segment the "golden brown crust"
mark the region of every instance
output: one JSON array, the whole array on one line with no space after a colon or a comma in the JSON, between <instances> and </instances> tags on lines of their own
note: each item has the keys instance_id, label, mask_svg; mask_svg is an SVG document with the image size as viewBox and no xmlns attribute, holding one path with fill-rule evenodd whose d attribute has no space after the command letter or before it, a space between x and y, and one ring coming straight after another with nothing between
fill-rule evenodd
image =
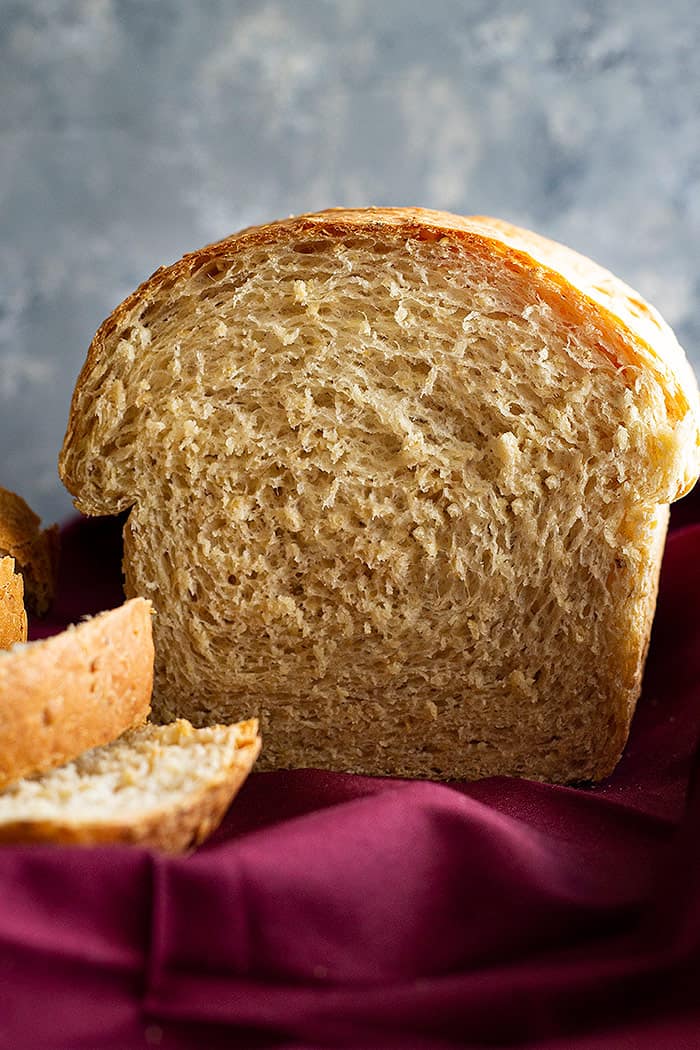
<instances>
[{"instance_id":1,"label":"golden brown crust","mask_svg":"<svg viewBox=\"0 0 700 1050\"><path fill-rule=\"evenodd\" d=\"M107 337L128 319L135 306L147 304L167 287L190 275L213 259L232 256L248 248L311 235L336 238L367 234L453 243L456 250L466 249L474 256L496 265L532 297L533 293L573 326L585 326L601 355L611 361L622 375L627 365L654 372L663 390L670 421L685 424L687 449L685 477L675 498L690 491L700 473L700 405L696 380L673 334L657 312L634 291L603 268L562 245L499 220L481 216L463 217L444 212L417 208L385 208L343 209L337 208L252 227L189 254L171 266L160 268L107 317L95 336L75 388L66 435L59 461L59 472L68 490L79 499L79 481L72 469L71 458L85 421L80 419L78 404L83 386L102 355Z\"/></svg>"},{"instance_id":2,"label":"golden brown crust","mask_svg":"<svg viewBox=\"0 0 700 1050\"><path fill-rule=\"evenodd\" d=\"M25 601L29 612L41 616L48 611L55 591L59 549L59 530L56 524L45 530L40 529L40 519L21 497L10 491L0 487L0 554L6 554L14 558L18 569L24 578Z\"/></svg>"},{"instance_id":3,"label":"golden brown crust","mask_svg":"<svg viewBox=\"0 0 700 1050\"><path fill-rule=\"evenodd\" d=\"M25 642L27 638L27 618L23 600L24 585L22 575L15 572L15 563L12 557L0 557L0 649L10 649L14 644Z\"/></svg>"},{"instance_id":4,"label":"golden brown crust","mask_svg":"<svg viewBox=\"0 0 700 1050\"><path fill-rule=\"evenodd\" d=\"M232 801L252 769L261 748L257 721L252 719L239 725L240 735L235 758L228 769L207 785L198 789L176 806L164 806L150 811L138 820L102 821L75 823L45 820L39 821L18 821L0 825L0 844L16 844L25 843L81 846L132 845L156 849L170 853L181 853L192 849L204 842L219 825Z\"/></svg>"},{"instance_id":5,"label":"golden brown crust","mask_svg":"<svg viewBox=\"0 0 700 1050\"><path fill-rule=\"evenodd\" d=\"M150 706L153 676L153 650L150 601L135 599L55 636L0 655L0 709L4 712L0 724L0 788L22 777L60 765L88 749L111 741L127 729L140 724L146 719Z\"/></svg>"}]
</instances>

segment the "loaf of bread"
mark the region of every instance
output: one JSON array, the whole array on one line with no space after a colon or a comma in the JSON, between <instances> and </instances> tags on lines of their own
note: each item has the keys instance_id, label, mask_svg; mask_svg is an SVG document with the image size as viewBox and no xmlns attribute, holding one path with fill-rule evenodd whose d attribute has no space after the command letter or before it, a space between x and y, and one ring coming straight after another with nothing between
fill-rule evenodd
<instances>
[{"instance_id":1,"label":"loaf of bread","mask_svg":"<svg viewBox=\"0 0 700 1050\"><path fill-rule=\"evenodd\" d=\"M143 723L149 713L153 678L153 648L150 602L137 598L57 635L0 653L0 789L26 775L50 769L78 756L82 751L111 741L125 730Z\"/></svg>"},{"instance_id":2,"label":"loaf of bread","mask_svg":"<svg viewBox=\"0 0 700 1050\"><path fill-rule=\"evenodd\" d=\"M25 642L27 638L27 617L24 605L23 594L23 577L15 571L15 563L12 557L0 557L0 650L8 649L17 643Z\"/></svg>"},{"instance_id":3,"label":"loaf of bread","mask_svg":"<svg viewBox=\"0 0 700 1050\"><path fill-rule=\"evenodd\" d=\"M127 511L124 562L127 593L152 599L157 613L154 712L163 721L182 714L199 726L255 713L261 718L267 767L314 766L368 773L449 778L509 774L563 781L603 778L620 757L640 688L670 502L689 491L700 472L698 391L690 366L667 325L641 297L606 271L562 246L495 220L408 209L370 209L303 216L244 231L159 270L107 318L93 341L76 387L59 467L80 511L100 515Z\"/></svg>"},{"instance_id":4,"label":"loaf of bread","mask_svg":"<svg viewBox=\"0 0 700 1050\"><path fill-rule=\"evenodd\" d=\"M261 747L255 721L196 730L184 719L165 726L146 725L128 732L115 742L89 750L71 762L49 772L21 780L0 792L0 843L43 842L70 845L138 844L172 852L184 851L202 842L219 824L229 804L249 772Z\"/></svg>"},{"instance_id":5,"label":"loaf of bread","mask_svg":"<svg viewBox=\"0 0 700 1050\"><path fill-rule=\"evenodd\" d=\"M40 616L47 613L54 595L58 566L59 544L59 530L56 524L45 530L40 528L40 519L21 497L10 491L0 487L0 557L4 555L12 557L24 579L24 601L29 612Z\"/></svg>"}]
</instances>

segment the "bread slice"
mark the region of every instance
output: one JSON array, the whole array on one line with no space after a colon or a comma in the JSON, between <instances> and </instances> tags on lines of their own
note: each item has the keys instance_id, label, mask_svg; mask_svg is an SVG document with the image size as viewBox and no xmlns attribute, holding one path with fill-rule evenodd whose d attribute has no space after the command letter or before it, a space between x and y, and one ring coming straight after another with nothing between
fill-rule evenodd
<instances>
[{"instance_id":1,"label":"bread slice","mask_svg":"<svg viewBox=\"0 0 700 1050\"><path fill-rule=\"evenodd\" d=\"M150 602L138 597L121 606L47 639L17 646L0 656L0 788L24 776L49 769L72 759L86 749L109 742L126 730L144 722L149 712L153 677L153 648Z\"/></svg>"},{"instance_id":2,"label":"bread slice","mask_svg":"<svg viewBox=\"0 0 700 1050\"><path fill-rule=\"evenodd\" d=\"M23 598L23 579L21 574L15 572L15 564L14 559L7 557L0 557L0 650L8 649L17 643L25 642L27 638L27 618Z\"/></svg>"},{"instance_id":3,"label":"bread slice","mask_svg":"<svg viewBox=\"0 0 700 1050\"><path fill-rule=\"evenodd\" d=\"M59 548L59 527L55 524L43 531L40 527L40 519L21 497L10 491L0 487L0 556L5 555L13 557L24 579L25 604L30 613L42 616L48 611L54 596L58 568Z\"/></svg>"},{"instance_id":4,"label":"bread slice","mask_svg":"<svg viewBox=\"0 0 700 1050\"><path fill-rule=\"evenodd\" d=\"M604 777L620 756L640 688L670 502L689 490L700 472L698 386L669 327L639 295L600 267L559 245L499 221L411 209L368 209L303 216L244 231L158 271L107 318L95 337L76 387L59 467L65 483L87 515L128 511L124 559L127 593L150 597L157 611L154 712L163 721L182 714L200 725L250 712L261 717L267 767L311 765L366 773L437 777L513 774L562 781Z\"/></svg>"},{"instance_id":5,"label":"bread slice","mask_svg":"<svg viewBox=\"0 0 700 1050\"><path fill-rule=\"evenodd\" d=\"M44 842L69 845L137 844L177 853L199 844L218 826L232 799L249 773L261 747L255 720L227 726L220 725L196 730L184 719L165 726L147 725L127 732L116 742L87 751L71 762L42 775L21 780L0 792L0 843Z\"/></svg>"}]
</instances>

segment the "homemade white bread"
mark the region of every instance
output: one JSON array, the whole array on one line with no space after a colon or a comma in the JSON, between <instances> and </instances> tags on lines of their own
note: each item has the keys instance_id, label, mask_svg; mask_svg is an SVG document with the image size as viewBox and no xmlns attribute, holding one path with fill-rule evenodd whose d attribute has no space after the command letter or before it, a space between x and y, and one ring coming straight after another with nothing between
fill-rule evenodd
<instances>
[{"instance_id":1,"label":"homemade white bread","mask_svg":"<svg viewBox=\"0 0 700 1050\"><path fill-rule=\"evenodd\" d=\"M15 644L25 642L27 638L27 619L23 597L23 577L15 571L15 563L13 558L7 557L0 557L0 650L9 649Z\"/></svg>"},{"instance_id":2,"label":"homemade white bread","mask_svg":"<svg viewBox=\"0 0 700 1050\"><path fill-rule=\"evenodd\" d=\"M88 748L107 743L127 729L144 722L150 709L153 674L153 647L150 602L137 598L50 638L15 647L0 654L0 788L20 778L64 763Z\"/></svg>"},{"instance_id":3,"label":"homemade white bread","mask_svg":"<svg viewBox=\"0 0 700 1050\"><path fill-rule=\"evenodd\" d=\"M21 497L10 491L0 487L0 557L6 555L15 559L17 571L21 572L24 579L24 601L29 612L40 616L46 613L52 601L55 589L59 554L59 530L56 524L45 530L40 528L40 519Z\"/></svg>"},{"instance_id":4,"label":"homemade white bread","mask_svg":"<svg viewBox=\"0 0 700 1050\"><path fill-rule=\"evenodd\" d=\"M219 824L229 804L249 772L261 747L255 721L196 730L186 721L180 720L165 726L148 725L127 732L116 742L87 751L71 762L49 772L17 782L0 793L0 843L43 842L70 845L138 844L172 852L184 851L202 842Z\"/></svg>"},{"instance_id":5,"label":"homemade white bread","mask_svg":"<svg viewBox=\"0 0 700 1050\"><path fill-rule=\"evenodd\" d=\"M59 469L65 483L87 515L128 511L124 559L127 593L149 597L157 610L154 712L162 721L183 714L199 725L256 712L262 721L266 767L311 765L366 773L442 777L512 774L562 781L604 777L618 761L639 694L670 502L690 490L699 472L698 387L682 351L660 315L611 274L566 248L495 220L408 209L370 209L303 216L244 231L156 272L105 321L94 339L76 387Z\"/></svg>"}]
</instances>

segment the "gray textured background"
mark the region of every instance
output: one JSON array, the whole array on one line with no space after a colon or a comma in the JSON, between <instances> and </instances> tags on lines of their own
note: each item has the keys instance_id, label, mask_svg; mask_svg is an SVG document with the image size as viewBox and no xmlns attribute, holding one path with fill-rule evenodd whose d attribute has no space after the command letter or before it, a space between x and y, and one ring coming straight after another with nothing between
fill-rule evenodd
<instances>
[{"instance_id":1,"label":"gray textured background","mask_svg":"<svg viewBox=\"0 0 700 1050\"><path fill-rule=\"evenodd\" d=\"M673 324L692 358L700 365L700 17L697 1L482 0L205 0L0 0L0 484L20 490L47 518L65 518L71 506L57 479L55 463L72 388L90 338L105 315L155 267L246 224L335 204L413 204L500 215L569 243L613 269L651 299Z\"/></svg>"}]
</instances>

